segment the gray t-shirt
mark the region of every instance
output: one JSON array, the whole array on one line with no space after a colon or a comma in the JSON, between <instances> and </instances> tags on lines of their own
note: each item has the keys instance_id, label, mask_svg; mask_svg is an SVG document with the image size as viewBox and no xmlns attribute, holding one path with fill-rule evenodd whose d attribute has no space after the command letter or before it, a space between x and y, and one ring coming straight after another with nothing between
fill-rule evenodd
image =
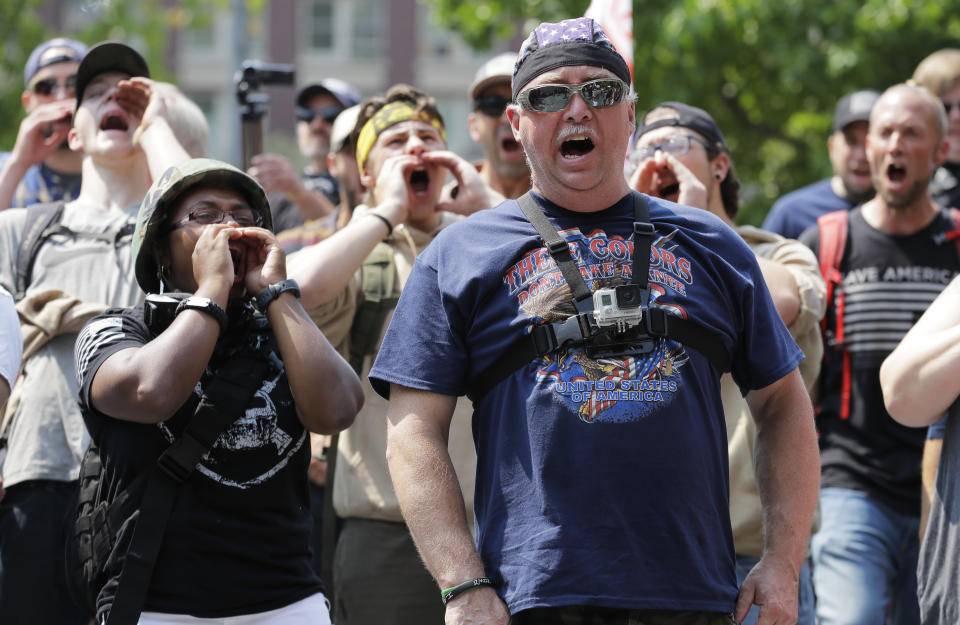
<instances>
[{"instance_id":1,"label":"gray t-shirt","mask_svg":"<svg viewBox=\"0 0 960 625\"><path fill-rule=\"evenodd\" d=\"M77 478L80 459L89 441L77 403L77 389L73 351L76 334L66 334L54 338L24 363L21 401L8 429L7 455L2 468L4 486L11 486L24 481L41 479L65 481ZM141 302L142 294L135 281L129 234L116 243L116 235L126 224L135 222L137 206L120 211L109 211L99 207L72 202L65 205L60 223L72 232L56 233L50 236L38 251L27 296L50 290L59 290L86 302L129 307ZM16 259L25 223L26 209L10 209L0 213L0 284L12 292L15 288Z\"/></svg>"},{"instance_id":2,"label":"gray t-shirt","mask_svg":"<svg viewBox=\"0 0 960 625\"><path fill-rule=\"evenodd\" d=\"M918 569L918 592L921 614L921 622L925 625L941 625L949 623L960 623L960 559L956 558L960 550L960 402L956 402L951 408L948 414L935 490L933 495L928 525L920 550Z\"/></svg>"}]
</instances>

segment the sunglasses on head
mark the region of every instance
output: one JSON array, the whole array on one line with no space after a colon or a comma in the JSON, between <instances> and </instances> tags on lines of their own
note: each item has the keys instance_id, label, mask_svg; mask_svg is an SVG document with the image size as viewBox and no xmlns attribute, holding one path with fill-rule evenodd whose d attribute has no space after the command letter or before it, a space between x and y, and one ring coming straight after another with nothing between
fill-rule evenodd
<instances>
[{"instance_id":1,"label":"sunglasses on head","mask_svg":"<svg viewBox=\"0 0 960 625\"><path fill-rule=\"evenodd\" d=\"M343 108L335 106L331 106L320 109L315 109L298 106L294 108L298 120L310 123L319 115L323 121L332 124L343 109Z\"/></svg>"},{"instance_id":2,"label":"sunglasses on head","mask_svg":"<svg viewBox=\"0 0 960 625\"><path fill-rule=\"evenodd\" d=\"M587 104L594 108L602 108L611 106L623 100L628 90L627 85L619 79L598 79L578 84L548 84L530 88L520 93L517 97L518 103L527 110L537 112L553 112L560 111L566 108L574 94L580 94Z\"/></svg>"},{"instance_id":3,"label":"sunglasses on head","mask_svg":"<svg viewBox=\"0 0 960 625\"><path fill-rule=\"evenodd\" d=\"M61 81L53 77L40 80L34 83L31 88L36 95L46 96L51 95L58 87L64 92L69 95L75 94L76 80L76 74L68 77Z\"/></svg>"},{"instance_id":4,"label":"sunglasses on head","mask_svg":"<svg viewBox=\"0 0 960 625\"><path fill-rule=\"evenodd\" d=\"M502 96L487 96L478 98L474 102L474 109L481 112L486 115L492 117L500 117L504 112L507 106L511 103L512 99Z\"/></svg>"}]
</instances>

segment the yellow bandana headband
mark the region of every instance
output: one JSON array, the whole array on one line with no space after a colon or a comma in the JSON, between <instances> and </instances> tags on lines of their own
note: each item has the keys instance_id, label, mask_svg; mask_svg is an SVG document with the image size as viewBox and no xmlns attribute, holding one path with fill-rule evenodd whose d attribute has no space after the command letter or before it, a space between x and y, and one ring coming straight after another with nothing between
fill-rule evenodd
<instances>
[{"instance_id":1,"label":"yellow bandana headband","mask_svg":"<svg viewBox=\"0 0 960 625\"><path fill-rule=\"evenodd\" d=\"M445 131L440 119L425 110L417 111L411 102L399 100L387 104L379 109L363 126L358 136L356 150L356 157L360 173L363 174L365 162L374 144L381 133L388 128L401 122L413 120L422 121L431 125L440 132L442 140L446 142Z\"/></svg>"}]
</instances>

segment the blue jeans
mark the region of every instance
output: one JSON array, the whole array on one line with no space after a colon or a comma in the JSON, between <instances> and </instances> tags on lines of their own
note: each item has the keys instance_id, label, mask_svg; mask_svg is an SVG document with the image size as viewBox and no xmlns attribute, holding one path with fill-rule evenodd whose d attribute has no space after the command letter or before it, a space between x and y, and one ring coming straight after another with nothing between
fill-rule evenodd
<instances>
[{"instance_id":1,"label":"blue jeans","mask_svg":"<svg viewBox=\"0 0 960 625\"><path fill-rule=\"evenodd\" d=\"M821 529L812 539L813 581L817 599L817 614L820 625L915 625L919 623L916 574L918 555L918 516L900 514L863 492L844 488L822 488L821 493Z\"/></svg>"},{"instance_id":2,"label":"blue jeans","mask_svg":"<svg viewBox=\"0 0 960 625\"><path fill-rule=\"evenodd\" d=\"M815 600L813 590L809 560L805 560L798 576L799 587L798 592L798 619L795 625L815 625ZM736 562L737 585L740 586L753 567L759 562L760 558L749 556L743 556L737 555ZM741 625L755 625L759 615L759 608L754 605L750 609L745 619Z\"/></svg>"}]
</instances>

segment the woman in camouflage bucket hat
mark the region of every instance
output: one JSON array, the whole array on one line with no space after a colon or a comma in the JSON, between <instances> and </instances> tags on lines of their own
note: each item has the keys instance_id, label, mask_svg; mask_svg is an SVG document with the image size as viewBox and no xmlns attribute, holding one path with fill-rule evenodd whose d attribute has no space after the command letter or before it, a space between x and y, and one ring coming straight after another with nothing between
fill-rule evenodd
<instances>
[{"instance_id":1,"label":"woman in camouflage bucket hat","mask_svg":"<svg viewBox=\"0 0 960 625\"><path fill-rule=\"evenodd\" d=\"M152 575L139 623L157 623L174 615L193 615L192 624L215 618L255 614L257 623L330 623L323 588L310 566L309 542L311 525L306 476L311 451L307 431L330 434L350 425L363 400L359 380L302 309L296 283L286 279L285 255L271 230L269 206L260 185L240 170L219 161L197 158L170 169L151 187L139 211L134 247L137 282L148 293L175 291L179 293L148 297L147 307L158 314L144 316L143 308L108 310L84 327L77 344L77 366L82 414L103 462L102 478L114 493L130 487L139 476L152 471L160 454L181 435L219 371L239 362L264 361L267 370L251 400L179 488ZM124 523L113 542L104 582L97 599L97 623L110 614L134 523Z\"/></svg>"}]
</instances>

